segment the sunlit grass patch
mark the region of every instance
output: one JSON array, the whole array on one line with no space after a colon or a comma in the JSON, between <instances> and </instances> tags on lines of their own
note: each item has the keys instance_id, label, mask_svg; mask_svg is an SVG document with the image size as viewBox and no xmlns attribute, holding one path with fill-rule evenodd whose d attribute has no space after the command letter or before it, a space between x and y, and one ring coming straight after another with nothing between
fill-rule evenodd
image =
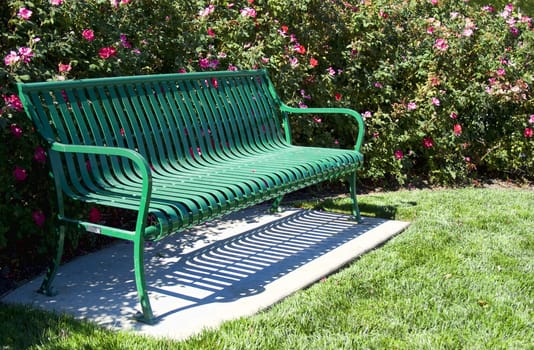
<instances>
[{"instance_id":1,"label":"sunlit grass patch","mask_svg":"<svg viewBox=\"0 0 534 350\"><path fill-rule=\"evenodd\" d=\"M103 348L154 349L166 348L193 349L350 349L361 348L436 349L530 349L533 342L534 278L534 192L526 190L499 189L460 189L456 190L403 191L359 196L364 214L411 221L408 229L382 246L364 255L337 273L324 278L306 290L300 291L257 315L225 323L217 330L206 331L183 342L150 339L126 333L114 333L74 319L25 308L0 305L0 318L4 321L0 331L0 341L6 349L31 348L38 349ZM306 207L321 207L346 212L350 201L342 198L322 203L305 203Z\"/></svg>"}]
</instances>

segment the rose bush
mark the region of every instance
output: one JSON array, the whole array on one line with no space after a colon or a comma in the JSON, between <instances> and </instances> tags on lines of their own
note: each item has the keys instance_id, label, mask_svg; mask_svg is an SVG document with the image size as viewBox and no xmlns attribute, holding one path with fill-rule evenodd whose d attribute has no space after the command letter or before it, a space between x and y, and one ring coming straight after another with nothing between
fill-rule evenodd
<instances>
[{"instance_id":1,"label":"rose bush","mask_svg":"<svg viewBox=\"0 0 534 350\"><path fill-rule=\"evenodd\" d=\"M454 182L485 174L529 176L533 170L532 141L521 133L532 113L532 47L534 42L531 19L517 14L511 5L500 11L491 7L473 8L462 2L433 3L429 1L406 4L379 4L373 8L365 8L351 16L361 18L360 23L374 14L376 27L357 28L353 36L353 50L358 51L358 60L352 60L352 52L345 51L347 62L345 70L351 82L350 87L358 86L359 101L366 101L364 107L374 112L372 120L368 120L370 138L366 145L369 177L393 174L401 181L426 176L433 182ZM402 150L404 157L394 157L395 150Z\"/></svg>"},{"instance_id":2,"label":"rose bush","mask_svg":"<svg viewBox=\"0 0 534 350\"><path fill-rule=\"evenodd\" d=\"M12 1L0 2L0 133L2 140L0 151L0 179L3 184L0 223L0 250L17 245L23 252L32 249L47 250L54 214L54 195L48 174L44 146L24 114L15 87L16 81L36 81L154 73L267 68L284 101L301 108L320 106L349 107L360 111L366 120L365 167L359 176L363 182L390 186L426 182L441 184L464 183L479 176L533 178L534 110L532 94L534 38L532 20L512 5L497 7L470 4L462 0L395 1L251 0L228 1L116 0L61 1L57 0ZM353 142L354 126L342 118L318 117L295 117L291 122L296 143L348 147ZM97 208L73 208L92 220L103 220Z\"/></svg>"}]
</instances>

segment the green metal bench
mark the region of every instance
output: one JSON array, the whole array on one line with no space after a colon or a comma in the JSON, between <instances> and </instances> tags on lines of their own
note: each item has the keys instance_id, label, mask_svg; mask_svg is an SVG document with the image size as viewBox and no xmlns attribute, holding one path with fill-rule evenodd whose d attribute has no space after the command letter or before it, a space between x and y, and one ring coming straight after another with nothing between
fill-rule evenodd
<instances>
[{"instance_id":1,"label":"green metal bench","mask_svg":"<svg viewBox=\"0 0 534 350\"><path fill-rule=\"evenodd\" d=\"M53 294L52 283L62 256L66 223L75 223L87 231L132 241L136 284L142 310L139 319L150 324L155 321L146 288L143 251L145 241L160 239L168 235L221 216L271 199L276 210L284 194L330 179L348 177L355 219L360 219L356 198L356 172L364 161L360 149L364 132L363 120L356 111L339 108L293 108L281 103L265 70L249 71L152 75L19 84L18 88L25 110L48 145L48 153L57 193L59 222L57 232L58 250L39 290L45 294ZM353 118L359 127L354 150L295 146L291 144L288 115L303 113L314 115L327 113L345 115ZM108 226L65 216L64 196L84 202L132 210L138 213L134 230Z\"/></svg>"}]
</instances>

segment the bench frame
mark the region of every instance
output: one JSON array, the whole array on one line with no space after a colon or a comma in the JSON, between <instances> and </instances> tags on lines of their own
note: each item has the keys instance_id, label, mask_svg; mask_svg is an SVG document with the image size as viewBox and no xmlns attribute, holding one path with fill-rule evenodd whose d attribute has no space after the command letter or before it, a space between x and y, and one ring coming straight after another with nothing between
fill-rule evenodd
<instances>
[{"instance_id":1,"label":"bench frame","mask_svg":"<svg viewBox=\"0 0 534 350\"><path fill-rule=\"evenodd\" d=\"M62 258L66 227L67 223L75 224L89 232L132 241L133 245L135 280L142 312L135 317L139 320L151 324L156 322L148 296L144 268L144 252L145 238L156 232L159 228L147 225L154 182L151 165L145 156L133 149L103 145L71 144L60 142L50 134L45 115L47 113L32 94L53 88L69 89L70 85L79 84L89 86L105 82L112 85L136 77L119 77L115 78L104 78L62 82L18 83L19 94L26 112L46 142L56 189L59 223L55 233L57 244L56 253L40 287L38 292L48 295L56 295L52 284ZM115 157L127 159L133 164L141 181L138 191L138 212L134 230L130 231L122 228L112 227L68 217L65 212L65 183L59 174L64 166L60 159L62 154L69 154L99 157ZM289 115L302 114L314 115L321 114L338 114L351 117L356 121L358 128L354 150L358 155L363 141L364 129L363 119L360 114L353 110L345 108L296 108L288 106L281 102L265 71L242 71L238 72L208 72L179 74L180 79L221 79L234 75L259 77L266 80L272 98L277 103L282 120L281 124L287 144L291 144L291 132L289 126ZM361 220L356 197L356 169L347 176L352 202L352 214L357 221ZM247 207L274 198L271 209L278 212L284 193L268 198L261 198L257 201L249 203ZM174 75L156 75L159 79L163 76L174 77ZM176 231L182 231L186 226Z\"/></svg>"}]
</instances>

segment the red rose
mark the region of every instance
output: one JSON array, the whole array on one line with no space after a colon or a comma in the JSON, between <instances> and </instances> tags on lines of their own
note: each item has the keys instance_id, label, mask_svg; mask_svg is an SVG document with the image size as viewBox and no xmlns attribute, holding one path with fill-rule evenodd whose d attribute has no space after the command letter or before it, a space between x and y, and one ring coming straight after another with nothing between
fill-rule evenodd
<instances>
[{"instance_id":1,"label":"red rose","mask_svg":"<svg viewBox=\"0 0 534 350\"><path fill-rule=\"evenodd\" d=\"M99 56L103 59L107 59L116 55L116 49L112 46L108 47L104 47L99 50Z\"/></svg>"}]
</instances>

